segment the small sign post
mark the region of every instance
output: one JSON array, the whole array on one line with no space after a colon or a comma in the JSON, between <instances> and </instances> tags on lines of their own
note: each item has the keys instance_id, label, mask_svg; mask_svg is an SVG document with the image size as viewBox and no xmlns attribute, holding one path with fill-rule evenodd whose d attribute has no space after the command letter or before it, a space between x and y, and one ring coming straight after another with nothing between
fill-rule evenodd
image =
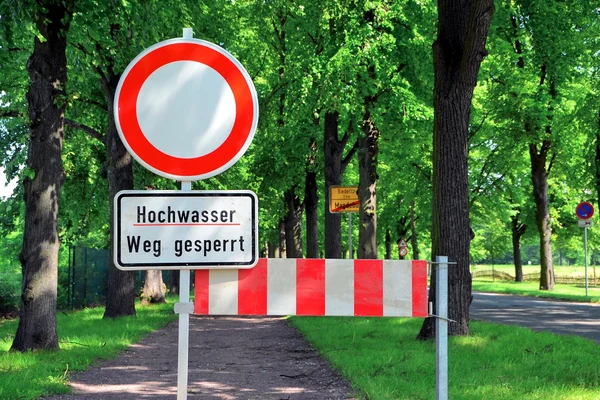
<instances>
[{"instance_id":1,"label":"small sign post","mask_svg":"<svg viewBox=\"0 0 600 400\"><path fill-rule=\"evenodd\" d=\"M406 242L404 238L401 238L398 242L398 250L399 256L402 260L408 253L408 247Z\"/></svg>"},{"instance_id":2,"label":"small sign post","mask_svg":"<svg viewBox=\"0 0 600 400\"><path fill-rule=\"evenodd\" d=\"M352 233L352 213L359 213L359 207L358 186L330 186L329 191L329 211L332 213L346 213L348 216L348 251L349 253L348 258L353 258Z\"/></svg>"},{"instance_id":3,"label":"small sign post","mask_svg":"<svg viewBox=\"0 0 600 400\"><path fill-rule=\"evenodd\" d=\"M592 221L591 219L594 214L594 208L592 204L588 202L580 202L576 207L575 211L577 216L579 220L578 223L579 227L584 227L584 255L585 277L585 295L588 296L588 272L587 237L587 231L588 227L592 227Z\"/></svg>"}]
</instances>

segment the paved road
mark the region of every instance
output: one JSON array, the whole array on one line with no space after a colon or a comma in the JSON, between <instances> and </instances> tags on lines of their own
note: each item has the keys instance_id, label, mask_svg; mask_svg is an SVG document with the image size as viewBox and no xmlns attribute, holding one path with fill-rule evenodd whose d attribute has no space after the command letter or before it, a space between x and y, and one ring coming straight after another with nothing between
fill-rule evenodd
<instances>
[{"instance_id":1,"label":"paved road","mask_svg":"<svg viewBox=\"0 0 600 400\"><path fill-rule=\"evenodd\" d=\"M505 324L522 326L541 331L549 331L560 334L577 335L600 342L600 304L566 302L545 300L529 297L484 293L473 293L474 298L471 307L471 318L477 320L483 320Z\"/></svg>"}]
</instances>

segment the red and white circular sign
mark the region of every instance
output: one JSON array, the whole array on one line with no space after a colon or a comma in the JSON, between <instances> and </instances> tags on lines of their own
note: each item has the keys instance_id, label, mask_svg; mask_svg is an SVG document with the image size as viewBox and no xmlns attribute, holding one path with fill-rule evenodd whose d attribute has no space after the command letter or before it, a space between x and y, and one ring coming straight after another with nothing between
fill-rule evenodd
<instances>
[{"instance_id":1,"label":"red and white circular sign","mask_svg":"<svg viewBox=\"0 0 600 400\"><path fill-rule=\"evenodd\" d=\"M124 144L135 159L152 172L168 178L184 181L205 179L223 172L233 165L247 150L253 138L258 122L258 97L250 76L238 60L219 46L202 40L181 38L163 41L148 48L138 55L126 68L117 87L114 103L114 113L117 129Z\"/></svg>"}]
</instances>

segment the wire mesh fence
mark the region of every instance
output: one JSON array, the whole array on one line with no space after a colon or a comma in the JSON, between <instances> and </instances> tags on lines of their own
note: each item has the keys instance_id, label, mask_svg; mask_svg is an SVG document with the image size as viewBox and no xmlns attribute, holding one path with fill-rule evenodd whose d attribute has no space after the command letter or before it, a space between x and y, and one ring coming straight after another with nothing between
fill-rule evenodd
<instances>
[{"instance_id":1,"label":"wire mesh fence","mask_svg":"<svg viewBox=\"0 0 600 400\"><path fill-rule=\"evenodd\" d=\"M515 281L515 276L505 272L496 270L478 270L472 272L472 276L474 279L479 278L483 278L509 282L510 281ZM585 276L563 276L555 272L555 282L562 284L581 285L585 285ZM540 273L523 274L523 281L536 282L540 280ZM588 286L596 286L600 283L600 279L596 279L595 275L588 278Z\"/></svg>"},{"instance_id":2,"label":"wire mesh fence","mask_svg":"<svg viewBox=\"0 0 600 400\"><path fill-rule=\"evenodd\" d=\"M106 249L98 249L73 246L69 247L68 262L68 268L63 272L59 278L59 308L74 309L104 304L106 299L108 272L110 264L110 252ZM142 288L144 279L144 271L134 271L135 281L136 295L138 295ZM169 287L171 283L171 271L162 271L163 282Z\"/></svg>"}]
</instances>

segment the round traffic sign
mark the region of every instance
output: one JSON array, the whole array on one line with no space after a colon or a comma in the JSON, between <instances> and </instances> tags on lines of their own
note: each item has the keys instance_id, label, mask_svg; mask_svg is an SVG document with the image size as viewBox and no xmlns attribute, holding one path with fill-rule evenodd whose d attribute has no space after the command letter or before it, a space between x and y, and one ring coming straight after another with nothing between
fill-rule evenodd
<instances>
[{"instance_id":1,"label":"round traffic sign","mask_svg":"<svg viewBox=\"0 0 600 400\"><path fill-rule=\"evenodd\" d=\"M406 256L408 253L408 249L405 247L400 247L399 249L400 257L406 257Z\"/></svg>"},{"instance_id":2,"label":"round traffic sign","mask_svg":"<svg viewBox=\"0 0 600 400\"><path fill-rule=\"evenodd\" d=\"M247 150L253 138L258 122L258 97L250 76L238 60L219 46L202 40L178 38L164 41L151 46L138 55L126 68L117 86L114 103L114 117L119 134L125 146L135 159L152 172L165 177L185 181L191 181L208 178L223 172L234 164Z\"/></svg>"},{"instance_id":3,"label":"round traffic sign","mask_svg":"<svg viewBox=\"0 0 600 400\"><path fill-rule=\"evenodd\" d=\"M592 204L588 202L582 202L577 205L576 210L576 214L579 219L584 220L590 219L593 215L594 213L594 208Z\"/></svg>"}]
</instances>

